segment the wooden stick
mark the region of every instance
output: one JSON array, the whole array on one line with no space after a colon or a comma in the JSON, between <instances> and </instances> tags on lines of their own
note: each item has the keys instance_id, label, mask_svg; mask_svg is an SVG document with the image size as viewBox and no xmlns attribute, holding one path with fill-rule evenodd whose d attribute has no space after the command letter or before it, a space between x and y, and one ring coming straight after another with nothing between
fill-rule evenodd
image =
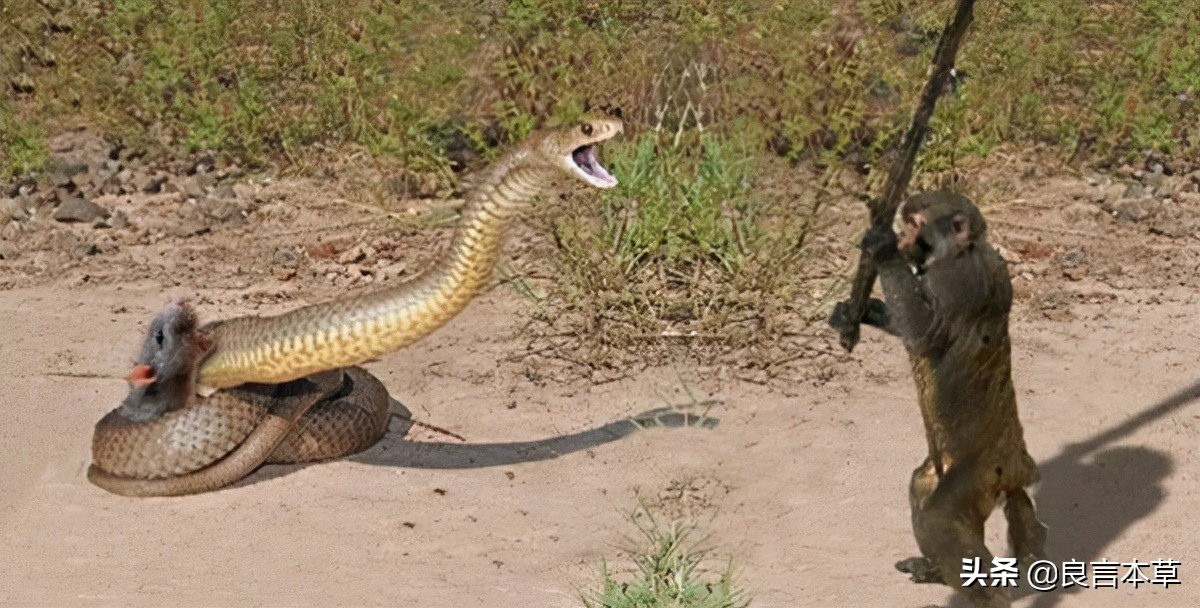
<instances>
[{"instance_id":1,"label":"wooden stick","mask_svg":"<svg viewBox=\"0 0 1200 608\"><path fill-rule=\"evenodd\" d=\"M948 84L954 72L954 64L958 49L972 19L975 0L958 0L955 16L945 27L934 56L933 71L925 86L911 124L902 141L901 154L891 169L882 195L868 203L872 225L889 227L911 180L916 156L928 132L928 124L939 97ZM828 322L840 335L840 343L848 352L853 350L859 339L861 322L877 276L877 271L869 254L861 252L849 299L840 304Z\"/></svg>"}]
</instances>

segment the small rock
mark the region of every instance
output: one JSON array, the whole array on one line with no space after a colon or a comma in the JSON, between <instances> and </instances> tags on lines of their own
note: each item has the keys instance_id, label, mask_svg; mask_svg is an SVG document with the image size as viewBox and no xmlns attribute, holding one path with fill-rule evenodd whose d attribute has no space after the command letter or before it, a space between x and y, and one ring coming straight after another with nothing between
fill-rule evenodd
<instances>
[{"instance_id":1,"label":"small rock","mask_svg":"<svg viewBox=\"0 0 1200 608\"><path fill-rule=\"evenodd\" d=\"M193 198L200 199L207 195L207 188L206 181L198 178L207 177L207 174L198 174L192 178L185 180L182 187L182 191L188 196Z\"/></svg>"},{"instance_id":2,"label":"small rock","mask_svg":"<svg viewBox=\"0 0 1200 608\"><path fill-rule=\"evenodd\" d=\"M254 187L248 184L239 183L232 186L236 198L247 200L253 200L257 202L262 202L260 197L256 196L256 191Z\"/></svg>"},{"instance_id":3,"label":"small rock","mask_svg":"<svg viewBox=\"0 0 1200 608\"><path fill-rule=\"evenodd\" d=\"M290 280L296 276L297 270L293 268L277 266L273 268L273 274L277 280L284 281Z\"/></svg>"},{"instance_id":4,"label":"small rock","mask_svg":"<svg viewBox=\"0 0 1200 608\"><path fill-rule=\"evenodd\" d=\"M360 262L367 258L367 254L361 245L357 245L338 256L337 261L341 264L352 264Z\"/></svg>"},{"instance_id":5,"label":"small rock","mask_svg":"<svg viewBox=\"0 0 1200 608\"><path fill-rule=\"evenodd\" d=\"M1195 227L1181 221L1160 219L1155 221L1150 227L1149 231L1154 234L1165 236L1171 238L1181 238L1189 235L1194 231Z\"/></svg>"},{"instance_id":6,"label":"small rock","mask_svg":"<svg viewBox=\"0 0 1200 608\"><path fill-rule=\"evenodd\" d=\"M0 242L0 260L11 260L15 258L17 254L17 247L11 243L5 242Z\"/></svg>"},{"instance_id":7,"label":"small rock","mask_svg":"<svg viewBox=\"0 0 1200 608\"><path fill-rule=\"evenodd\" d=\"M215 167L215 160L210 156L207 155L195 161L188 169L188 173L192 175L205 174L210 173Z\"/></svg>"},{"instance_id":8,"label":"small rock","mask_svg":"<svg viewBox=\"0 0 1200 608\"><path fill-rule=\"evenodd\" d=\"M1063 212L1065 218L1072 221L1078 221L1083 219L1094 218L1102 215L1103 211L1095 205L1087 203L1077 202L1066 207Z\"/></svg>"},{"instance_id":9,"label":"small rock","mask_svg":"<svg viewBox=\"0 0 1200 608\"><path fill-rule=\"evenodd\" d=\"M245 175L245 171L237 164L232 164L226 168L224 172L227 177L235 178L239 178Z\"/></svg>"},{"instance_id":10,"label":"small rock","mask_svg":"<svg viewBox=\"0 0 1200 608\"><path fill-rule=\"evenodd\" d=\"M79 190L82 190L86 188L90 188L92 183L92 176L85 171L74 175L70 179L71 183Z\"/></svg>"},{"instance_id":11,"label":"small rock","mask_svg":"<svg viewBox=\"0 0 1200 608\"><path fill-rule=\"evenodd\" d=\"M197 210L206 215L221 222L226 222L243 219L241 207L234 202L226 201L221 201L206 197L198 200L196 206Z\"/></svg>"},{"instance_id":12,"label":"small rock","mask_svg":"<svg viewBox=\"0 0 1200 608\"><path fill-rule=\"evenodd\" d=\"M1109 206L1114 205L1121 200L1126 189L1125 185L1118 183L1113 183L1102 189L1102 196L1096 201L1104 203Z\"/></svg>"},{"instance_id":13,"label":"small rock","mask_svg":"<svg viewBox=\"0 0 1200 608\"><path fill-rule=\"evenodd\" d=\"M1116 209L1117 214L1120 218L1136 222L1140 222L1152 216L1154 212L1153 201L1144 199L1138 200L1125 200L1117 204Z\"/></svg>"},{"instance_id":14,"label":"small rock","mask_svg":"<svg viewBox=\"0 0 1200 608\"><path fill-rule=\"evenodd\" d=\"M1163 187L1166 183L1166 177L1162 172L1147 173L1142 179L1143 183L1151 189L1157 190Z\"/></svg>"},{"instance_id":15,"label":"small rock","mask_svg":"<svg viewBox=\"0 0 1200 608\"><path fill-rule=\"evenodd\" d=\"M1175 193L1174 198L1180 205L1191 206L1195 206L1200 207L1200 192L1190 192L1183 191Z\"/></svg>"},{"instance_id":16,"label":"small rock","mask_svg":"<svg viewBox=\"0 0 1200 608\"><path fill-rule=\"evenodd\" d=\"M124 212L118 210L113 212L108 221L108 226L115 229L123 229L129 226L128 218Z\"/></svg>"},{"instance_id":17,"label":"small rock","mask_svg":"<svg viewBox=\"0 0 1200 608\"><path fill-rule=\"evenodd\" d=\"M143 193L159 193L163 191L164 186L168 183L169 179L167 176L159 176L148 180L141 189Z\"/></svg>"},{"instance_id":18,"label":"small rock","mask_svg":"<svg viewBox=\"0 0 1200 608\"><path fill-rule=\"evenodd\" d=\"M66 197L53 214L53 218L60 222L69 222L92 223L108 216L108 212L102 207L88 200L77 197Z\"/></svg>"},{"instance_id":19,"label":"small rock","mask_svg":"<svg viewBox=\"0 0 1200 608\"><path fill-rule=\"evenodd\" d=\"M72 181L72 176L60 170L54 170L51 174L48 181L53 186L57 188L70 188L76 186Z\"/></svg>"},{"instance_id":20,"label":"small rock","mask_svg":"<svg viewBox=\"0 0 1200 608\"><path fill-rule=\"evenodd\" d=\"M1121 198L1126 199L1138 199L1145 198L1148 194L1146 188L1141 184L1134 183L1136 184L1130 184L1125 190Z\"/></svg>"},{"instance_id":21,"label":"small rock","mask_svg":"<svg viewBox=\"0 0 1200 608\"><path fill-rule=\"evenodd\" d=\"M0 199L0 225L4 224L11 220L24 220L28 215L28 210L23 199L13 198Z\"/></svg>"},{"instance_id":22,"label":"small rock","mask_svg":"<svg viewBox=\"0 0 1200 608\"><path fill-rule=\"evenodd\" d=\"M1060 265L1064 268L1074 268L1080 266L1084 259L1084 255L1082 250L1078 248L1073 248L1062 253L1058 256Z\"/></svg>"},{"instance_id":23,"label":"small rock","mask_svg":"<svg viewBox=\"0 0 1200 608\"><path fill-rule=\"evenodd\" d=\"M192 181L197 185L207 190L213 187L216 183L216 177L209 173L205 172L206 173L198 173L192 177Z\"/></svg>"},{"instance_id":24,"label":"small rock","mask_svg":"<svg viewBox=\"0 0 1200 608\"><path fill-rule=\"evenodd\" d=\"M211 191L214 198L228 200L232 200L237 198L237 194L232 185L227 183L218 185Z\"/></svg>"},{"instance_id":25,"label":"small rock","mask_svg":"<svg viewBox=\"0 0 1200 608\"><path fill-rule=\"evenodd\" d=\"M191 217L182 219L178 224L169 230L171 236L183 238L204 234L210 232L210 227L204 222L198 218Z\"/></svg>"}]
</instances>

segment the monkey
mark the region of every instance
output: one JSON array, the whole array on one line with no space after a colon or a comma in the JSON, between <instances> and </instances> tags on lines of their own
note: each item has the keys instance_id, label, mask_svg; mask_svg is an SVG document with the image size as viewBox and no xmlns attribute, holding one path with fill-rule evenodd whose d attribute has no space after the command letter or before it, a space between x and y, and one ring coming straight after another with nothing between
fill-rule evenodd
<instances>
[{"instance_id":1,"label":"monkey","mask_svg":"<svg viewBox=\"0 0 1200 608\"><path fill-rule=\"evenodd\" d=\"M960 588L978 607L1010 606L1008 591L1001 587L961 585L965 559L979 558L981 573L991 569L992 557L984 543L984 525L991 512L1002 502L1012 551L1022 565L1043 558L1047 532L1026 489L1041 480L1036 464L1026 449L1011 376L1011 348L1008 325L1013 293L1005 259L986 241L987 224L977 206L963 195L942 190L915 195L901 204L890 225L883 221L868 231L861 246L877 267L885 300L870 299L863 321L901 339L909 356L930 455L912 473L909 496L914 534L922 556L897 562L896 567L920 582L942 582Z\"/></svg>"}]
</instances>

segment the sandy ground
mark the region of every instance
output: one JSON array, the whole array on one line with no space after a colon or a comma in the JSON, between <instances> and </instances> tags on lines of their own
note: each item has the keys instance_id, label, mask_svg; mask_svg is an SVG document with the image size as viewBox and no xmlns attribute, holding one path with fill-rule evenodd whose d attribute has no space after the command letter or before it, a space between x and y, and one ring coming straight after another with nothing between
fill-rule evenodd
<instances>
[{"instance_id":1,"label":"sandy ground","mask_svg":"<svg viewBox=\"0 0 1200 608\"><path fill-rule=\"evenodd\" d=\"M666 366L603 385L540 379L515 358L524 304L508 286L486 293L448 327L416 346L369 366L417 420L458 432L466 442L396 419L385 442L350 460L303 467L268 467L234 488L195 497L127 500L87 484L91 427L125 393L124 376L144 322L170 297L190 294L210 317L277 311L385 276L418 270L444 233L395 233L353 209L304 201L302 182L282 198L244 196L246 222L218 223L196 234L175 237L152 228L124 235L85 227L53 227L22 256L1 263L0 414L0 605L224 605L575 606L578 588L594 584L598 565L633 529L625 518L642 496L670 512L694 514L760 606L961 606L944 587L912 584L892 566L914 552L906 494L909 472L923 458L924 441L900 344L870 332L853 356L836 356L822 382L759 385L701 378L684 366ZM997 240L1013 258L1019 302L1012 323L1015 377L1027 440L1045 478L1037 494L1055 560L1181 560L1181 586L1019 595L1018 606L1200 606L1195 560L1200 556L1200 523L1196 523L1200 376L1196 238L1158 237L1141 226L1076 208L1082 218L1065 215L1060 200L1085 186L1050 182L1028 197L997 205L989 212ZM127 209L135 226L168 221L179 201L114 198L101 203ZM710 398L723 403L707 412L719 424L674 424ZM676 414L639 431L628 418L666 407ZM80 240L95 242L100 252L63 257L55 251ZM383 269L359 267L356 245L389 260ZM996 516L988 528L992 549L1004 552L1002 521ZM306 248L298 263L282 244L290 240ZM330 238L311 228L335 224Z\"/></svg>"}]
</instances>

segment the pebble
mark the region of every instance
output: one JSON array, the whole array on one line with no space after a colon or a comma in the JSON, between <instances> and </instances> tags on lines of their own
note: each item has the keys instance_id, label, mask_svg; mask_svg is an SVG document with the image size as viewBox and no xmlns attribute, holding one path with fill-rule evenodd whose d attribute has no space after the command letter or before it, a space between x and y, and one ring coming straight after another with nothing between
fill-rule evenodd
<instances>
[{"instance_id":1,"label":"pebble","mask_svg":"<svg viewBox=\"0 0 1200 608\"><path fill-rule=\"evenodd\" d=\"M1135 222L1142 221L1150 217L1154 213L1153 201L1144 199L1137 200L1125 200L1117 204L1116 209L1118 217Z\"/></svg>"},{"instance_id":2,"label":"pebble","mask_svg":"<svg viewBox=\"0 0 1200 608\"><path fill-rule=\"evenodd\" d=\"M59 222L70 222L91 223L108 217L108 212L102 207L84 198L68 196L64 198L52 217Z\"/></svg>"}]
</instances>

